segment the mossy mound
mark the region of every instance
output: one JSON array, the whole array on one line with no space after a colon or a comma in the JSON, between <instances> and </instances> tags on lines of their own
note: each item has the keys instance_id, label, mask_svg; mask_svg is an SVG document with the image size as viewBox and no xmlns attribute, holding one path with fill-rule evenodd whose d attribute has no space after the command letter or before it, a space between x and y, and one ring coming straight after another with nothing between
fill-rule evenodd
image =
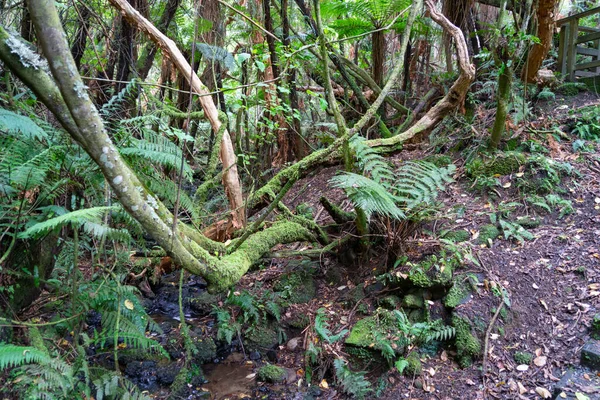
<instances>
[{"instance_id":1,"label":"mossy mound","mask_svg":"<svg viewBox=\"0 0 600 400\"><path fill-rule=\"evenodd\" d=\"M367 352L380 352L385 347L393 348L397 355L403 354L409 341L404 334L398 327L399 322L395 312L390 311L383 309L378 309L376 313L373 315L357 321L351 330L345 342L346 349L359 348Z\"/></svg>"},{"instance_id":2,"label":"mossy mound","mask_svg":"<svg viewBox=\"0 0 600 400\"><path fill-rule=\"evenodd\" d=\"M600 339L600 313L598 313L594 315L591 325L591 333L593 338L597 340Z\"/></svg>"},{"instance_id":3,"label":"mossy mound","mask_svg":"<svg viewBox=\"0 0 600 400\"><path fill-rule=\"evenodd\" d=\"M432 155L425 157L422 161L428 162L435 165L435 166L439 168L446 167L451 164L452 164L452 158L446 155L441 155L437 154L439 155Z\"/></svg>"},{"instance_id":4,"label":"mossy mound","mask_svg":"<svg viewBox=\"0 0 600 400\"><path fill-rule=\"evenodd\" d=\"M413 351L406 359L408 363L403 373L408 376L418 376L422 374L422 363L417 353Z\"/></svg>"},{"instance_id":5,"label":"mossy mound","mask_svg":"<svg viewBox=\"0 0 600 400\"><path fill-rule=\"evenodd\" d=\"M489 244L489 240L494 240L500 236L501 232L495 225L491 224L480 226L479 231L479 236L477 242L480 244Z\"/></svg>"},{"instance_id":6,"label":"mossy mound","mask_svg":"<svg viewBox=\"0 0 600 400\"><path fill-rule=\"evenodd\" d=\"M521 216L521 217L516 218L515 223L521 226L526 229L534 229L540 226L541 224L541 219L538 217Z\"/></svg>"},{"instance_id":7,"label":"mossy mound","mask_svg":"<svg viewBox=\"0 0 600 400\"><path fill-rule=\"evenodd\" d=\"M563 95L568 96L576 96L579 92L589 90L585 83L577 82L565 82L556 88L556 92Z\"/></svg>"},{"instance_id":8,"label":"mossy mound","mask_svg":"<svg viewBox=\"0 0 600 400\"><path fill-rule=\"evenodd\" d=\"M282 382L286 379L287 375L286 370L278 366L267 364L259 369L256 376L259 381L271 383L278 383Z\"/></svg>"},{"instance_id":9,"label":"mossy mound","mask_svg":"<svg viewBox=\"0 0 600 400\"><path fill-rule=\"evenodd\" d=\"M217 348L215 343L212 338L208 337L209 338L197 338L193 341L197 351L194 356L194 361L199 364L203 364L208 362L212 362L217 356Z\"/></svg>"},{"instance_id":10,"label":"mossy mound","mask_svg":"<svg viewBox=\"0 0 600 400\"><path fill-rule=\"evenodd\" d=\"M514 360L517 364L521 364L530 365L533 360L533 354L528 352L515 352L514 357L513 355Z\"/></svg>"},{"instance_id":11,"label":"mossy mound","mask_svg":"<svg viewBox=\"0 0 600 400\"><path fill-rule=\"evenodd\" d=\"M484 157L482 156L474 159L465 167L470 178L500 176L507 175L518 172L521 165L526 164L527 160L524 154L519 152L506 152L504 153L498 153L491 157Z\"/></svg>"},{"instance_id":12,"label":"mossy mound","mask_svg":"<svg viewBox=\"0 0 600 400\"><path fill-rule=\"evenodd\" d=\"M263 353L273 348L279 344L279 337L276 324L272 323L261 323L253 326L245 332L245 346L250 351L258 351Z\"/></svg>"},{"instance_id":13,"label":"mossy mound","mask_svg":"<svg viewBox=\"0 0 600 400\"><path fill-rule=\"evenodd\" d=\"M445 287L450 286L454 270L458 267L458 261L455 257L449 256L444 252L442 252L439 257L435 255L430 256L423 261L417 264L409 264L411 268L408 274L408 278L413 285L422 288L440 287L439 286Z\"/></svg>"},{"instance_id":14,"label":"mossy mound","mask_svg":"<svg viewBox=\"0 0 600 400\"><path fill-rule=\"evenodd\" d=\"M482 351L481 341L472 332L471 323L465 318L453 315L452 320L452 324L456 330L456 340L455 342L457 351L457 355L459 363L464 368L469 367L472 363L474 358L479 356Z\"/></svg>"},{"instance_id":15,"label":"mossy mound","mask_svg":"<svg viewBox=\"0 0 600 400\"><path fill-rule=\"evenodd\" d=\"M455 231L449 232L444 235L444 239L446 239L456 243L459 243L464 242L470 240L471 236L470 232L466 230L459 230Z\"/></svg>"},{"instance_id":16,"label":"mossy mound","mask_svg":"<svg viewBox=\"0 0 600 400\"><path fill-rule=\"evenodd\" d=\"M397 308L400 304L400 299L399 297L394 295L390 295L379 299L378 302L379 307L381 307L389 310L393 310Z\"/></svg>"},{"instance_id":17,"label":"mossy mound","mask_svg":"<svg viewBox=\"0 0 600 400\"><path fill-rule=\"evenodd\" d=\"M469 278L467 278L463 275L454 278L454 283L446 295L443 300L444 305L450 308L454 308L463 303L467 301L470 297L472 292L470 283L468 281Z\"/></svg>"},{"instance_id":18,"label":"mossy mound","mask_svg":"<svg viewBox=\"0 0 600 400\"><path fill-rule=\"evenodd\" d=\"M423 309L424 305L423 293L418 293L420 294L408 294L402 298L401 306L404 308L413 309Z\"/></svg>"},{"instance_id":19,"label":"mossy mound","mask_svg":"<svg viewBox=\"0 0 600 400\"><path fill-rule=\"evenodd\" d=\"M278 280L273 287L274 291L279 293L279 295L291 304L306 303L315 297L316 293L316 286L312 274L308 271L304 270L283 274Z\"/></svg>"},{"instance_id":20,"label":"mossy mound","mask_svg":"<svg viewBox=\"0 0 600 400\"><path fill-rule=\"evenodd\" d=\"M293 314L287 321L288 326L292 328L299 329L303 329L307 327L310 323L310 318L309 316L305 314L301 314L297 313L298 314Z\"/></svg>"}]
</instances>

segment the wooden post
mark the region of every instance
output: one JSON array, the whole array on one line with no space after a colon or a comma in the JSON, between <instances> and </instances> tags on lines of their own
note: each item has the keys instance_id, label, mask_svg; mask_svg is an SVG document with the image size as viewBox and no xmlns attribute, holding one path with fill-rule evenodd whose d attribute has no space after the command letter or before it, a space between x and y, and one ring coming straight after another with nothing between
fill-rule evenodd
<instances>
[{"instance_id":1,"label":"wooden post","mask_svg":"<svg viewBox=\"0 0 600 400\"><path fill-rule=\"evenodd\" d=\"M566 67L566 57L567 53L566 48L568 32L567 27L568 24L565 24L560 27L559 41L558 60L558 67L560 72L563 76L567 74Z\"/></svg>"},{"instance_id":2,"label":"wooden post","mask_svg":"<svg viewBox=\"0 0 600 400\"><path fill-rule=\"evenodd\" d=\"M567 72L568 76L567 80L571 82L575 82L575 67L577 52L576 45L577 47L578 27L579 19L575 19L569 22L569 32L567 46L568 49L567 54Z\"/></svg>"}]
</instances>

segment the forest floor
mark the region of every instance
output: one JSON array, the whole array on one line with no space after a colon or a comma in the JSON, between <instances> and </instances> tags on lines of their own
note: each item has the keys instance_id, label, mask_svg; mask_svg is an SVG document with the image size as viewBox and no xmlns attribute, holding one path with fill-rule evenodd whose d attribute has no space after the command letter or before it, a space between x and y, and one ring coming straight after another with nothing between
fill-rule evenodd
<instances>
[{"instance_id":1,"label":"forest floor","mask_svg":"<svg viewBox=\"0 0 600 400\"><path fill-rule=\"evenodd\" d=\"M470 320L488 354L485 364L481 356L466 368L460 368L456 358L456 349L452 343L442 343L431 351L418 350L423 369L420 375L405 376L378 366L367 375L381 399L524 399L547 398L570 366L578 366L581 348L590 340L593 318L600 309L600 146L586 152L575 152L566 134L560 142L546 134L551 125L568 131L569 122L578 119L575 110L585 105L599 104L597 96L585 92L575 97L561 98L535 106L536 117L519 134L535 135L551 149L548 157L559 163L569 163L577 172L561 181L562 199L572 201L573 212L562 217L557 207L552 212L535 214L532 207L526 207L517 179L519 172L497 177L500 183L486 192L475 191L465 171L463 158L454 158L456 181L437 197L441 205L435 219L409 231L401 247L412 261L440 251L444 233L461 230L469 233L464 244L473 257L454 274L479 276L476 289L454 309ZM352 246L343 246L338 256L324 255L312 260L277 258L246 275L236 287L236 294L247 292L259 299L275 291L280 278L308 265L315 270L309 288L297 287L293 290L311 292L307 301L288 306L281 317L279 336L274 344L254 350L250 341L234 339L230 347L219 346L213 360L203 366L206 383L196 385L187 398L201 398L336 399L347 398L328 371L334 354L325 354L313 373L320 385L309 389L305 384L305 353L310 341L317 342L309 332L320 308L328 319L333 333L352 328L356 321L375 312L388 296L400 290L384 287L375 277L389 269L397 257L384 244L374 248L368 261L357 262ZM332 221L320 205L319 198L325 194L333 201L348 207L343 191L328 189L328 181L340 168L330 166L298 182L284 200L291 210L303 203L313 208L316 223L326 224ZM481 228L489 224L491 214L512 220L518 215L532 217L540 223L527 229L534 237L522 242L502 237L483 242L479 239ZM583 376L583 383L557 391L551 398L600 399L600 388L597 375L590 371ZM288 376L277 384L255 382L257 369L268 362L284 368ZM432 315L449 321L449 311L441 303L441 295L425 290L424 297ZM419 158L431 152L427 145L410 145L391 160L398 165L402 160ZM190 324L207 336L215 336L218 323L205 313L203 317L190 320ZM158 298L148 305L156 313L165 297L157 287ZM332 345L324 348L338 355L345 355L343 347ZM498 288L506 292L504 312L495 312L502 302ZM191 282L187 294L192 297L201 292ZM228 308L224 297L213 298L219 307ZM305 244L275 250L306 250ZM513 204L512 214L504 215L501 207ZM163 398L168 391L154 391L156 398ZM307 318L309 322L299 326L293 322ZM395 233L409 227L396 225ZM376 398L374 391L365 398ZM270 324L266 319L257 324ZM362 295L356 297L358 287Z\"/></svg>"},{"instance_id":2,"label":"forest floor","mask_svg":"<svg viewBox=\"0 0 600 400\"><path fill-rule=\"evenodd\" d=\"M198 351L183 386L177 381L185 351L179 318L179 272L162 271L159 283L143 287L145 307L165 333L155 336L171 356L170 362L124 356L119 360L125 375L154 398L269 399L350 399L334 376L332 364L335 358L352 359L342 341L327 343L315 333L316 318L326 321L330 336L351 328L360 320L377 314L379 308L396 309L409 293L423 299L422 314L450 325L454 314L471 322L472 332L480 339L481 351L469 366L459 365L460 354L454 339L405 349L416 354L422 365L420 373L402 375L374 357L359 365L349 364L352 370L366 370L374 389L364 398L444 400L457 399L537 399L541 398L600 399L600 377L596 372L584 370L579 381L555 391L560 378L572 367L578 368L581 349L591 339L594 316L600 312L600 142L589 142L585 151L573 151L576 138L570 131L581 107L600 104L598 97L587 92L534 105L534 117L514 130L516 139L544 144L549 170L555 165L572 165L574 172L563 177L556 189L560 200L571 201L572 212L561 215L569 206L561 201L544 212L525 201L523 168L505 175L494 176L494 183L482 191L475 188L462 154L449 154L456 166L455 181L439 194L435 216L417 225L379 222L373 232L379 239L366 260L357 259L357 243L351 241L341 246L337 254L322 254L312 258L284 256L286 252L312 249L308 243L274 249L274 257L246 275L229 294L213 295L206 292L203 280L188 276L182 292L188 325ZM446 255L455 250L468 254L454 271L454 281L468 281L472 290L453 307L446 307L447 287L410 288L386 285L376 277L391 273L404 276L396 261L401 255L416 263L440 253L445 247ZM293 211L308 206L315 221L323 226L333 222L318 200L324 195L349 211L350 205L342 190L330 188L329 181L341 167L327 167L297 182L283 201ZM514 223L521 216L535 222L526 228L532 236L526 240L516 231L504 230L504 235L483 240L483 232L491 223L500 226L500 219ZM408 145L389 160L396 164L434 154L434 146L424 143ZM261 382L259 369L269 363L283 368L286 374L274 383ZM313 387L307 387L306 351L313 346L321 350L313 366ZM449 247L448 233L466 232L463 242ZM477 116L483 125L490 122L490 111ZM353 234L351 223L337 235ZM98 324L98 319L88 319L88 331ZM218 320L219 310L228 312L226 320ZM283 298L285 306L272 306ZM413 317L410 306L401 306ZM548 175L543 169L535 173Z\"/></svg>"}]
</instances>

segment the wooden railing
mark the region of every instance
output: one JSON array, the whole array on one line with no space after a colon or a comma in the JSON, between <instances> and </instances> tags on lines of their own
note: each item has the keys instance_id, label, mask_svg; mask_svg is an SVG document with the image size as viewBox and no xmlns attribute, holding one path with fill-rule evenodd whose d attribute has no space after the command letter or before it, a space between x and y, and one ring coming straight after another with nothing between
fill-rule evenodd
<instances>
[{"instance_id":1,"label":"wooden railing","mask_svg":"<svg viewBox=\"0 0 600 400\"><path fill-rule=\"evenodd\" d=\"M565 76L568 81L575 81L577 77L590 77L600 75L600 29L579 26L580 19L600 13L600 6L562 19L557 21L557 25L560 29L559 42L558 64L560 72ZM584 60L578 59L578 55L584 55Z\"/></svg>"}]
</instances>

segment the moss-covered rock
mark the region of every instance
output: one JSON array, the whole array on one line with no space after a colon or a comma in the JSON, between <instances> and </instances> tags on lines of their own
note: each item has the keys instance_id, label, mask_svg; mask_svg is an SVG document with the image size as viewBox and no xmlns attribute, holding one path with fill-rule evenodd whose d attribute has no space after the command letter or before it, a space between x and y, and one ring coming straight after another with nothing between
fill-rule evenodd
<instances>
[{"instance_id":1,"label":"moss-covered rock","mask_svg":"<svg viewBox=\"0 0 600 400\"><path fill-rule=\"evenodd\" d=\"M382 298L378 300L378 305L383 308L390 310L393 310L397 308L400 304L400 298L397 296L393 295L389 295Z\"/></svg>"},{"instance_id":2,"label":"moss-covered rock","mask_svg":"<svg viewBox=\"0 0 600 400\"><path fill-rule=\"evenodd\" d=\"M197 296L189 300L190 304L190 308L199 315L202 316L207 315L211 313L215 304L217 304L220 298L218 295L212 294L207 291L204 291Z\"/></svg>"},{"instance_id":3,"label":"moss-covered rock","mask_svg":"<svg viewBox=\"0 0 600 400\"><path fill-rule=\"evenodd\" d=\"M310 271L303 270L284 274L278 279L273 288L274 292L279 292L280 296L287 300L290 304L306 303L315 297L316 293L316 286L312 275Z\"/></svg>"},{"instance_id":4,"label":"moss-covered rock","mask_svg":"<svg viewBox=\"0 0 600 400\"><path fill-rule=\"evenodd\" d=\"M458 261L454 256L449 256L444 252L439 256L433 255L427 258L423 261L417 264L410 264L411 268L408 274L408 278L413 285L422 288L430 288L436 286L441 286L445 287L450 285L453 275L453 271L458 265Z\"/></svg>"},{"instance_id":5,"label":"moss-covered rock","mask_svg":"<svg viewBox=\"0 0 600 400\"><path fill-rule=\"evenodd\" d=\"M420 359L418 353L412 351L408 356L405 361L409 362L404 371L405 374L409 376L417 376L422 374L422 364Z\"/></svg>"},{"instance_id":6,"label":"moss-covered rock","mask_svg":"<svg viewBox=\"0 0 600 400\"><path fill-rule=\"evenodd\" d=\"M202 364L209 362L212 362L216 357L217 353L217 349L216 345L214 341L211 337L206 337L202 338L197 338L194 340L194 344L198 352L194 356L195 363Z\"/></svg>"},{"instance_id":7,"label":"moss-covered rock","mask_svg":"<svg viewBox=\"0 0 600 400\"><path fill-rule=\"evenodd\" d=\"M466 318L455 315L452 316L452 324L455 328L456 332L456 345L458 361L461 366L466 368L472 364L474 358L479 356L482 351L481 341L472 332L471 324Z\"/></svg>"},{"instance_id":8,"label":"moss-covered rock","mask_svg":"<svg viewBox=\"0 0 600 400\"><path fill-rule=\"evenodd\" d=\"M373 315L357 321L351 330L345 342L347 348L361 348L365 350L381 352L384 347L388 347L393 348L396 354L401 355L404 351L409 342L404 333L399 330L397 317L393 312L383 309L378 309L376 313Z\"/></svg>"},{"instance_id":9,"label":"moss-covered rock","mask_svg":"<svg viewBox=\"0 0 600 400\"><path fill-rule=\"evenodd\" d=\"M533 354L528 352L515 352L515 353L513 357L516 363L519 364L523 364L528 365L532 362L533 358Z\"/></svg>"},{"instance_id":10,"label":"moss-covered rock","mask_svg":"<svg viewBox=\"0 0 600 400\"><path fill-rule=\"evenodd\" d=\"M418 294L406 294L402 300L401 306L404 308L413 309L422 309L424 305L424 301L422 293Z\"/></svg>"},{"instance_id":11,"label":"moss-covered rock","mask_svg":"<svg viewBox=\"0 0 600 400\"><path fill-rule=\"evenodd\" d=\"M596 313L598 314L595 314L591 324L591 329L592 337L597 340L600 339L600 313Z\"/></svg>"},{"instance_id":12,"label":"moss-covered rock","mask_svg":"<svg viewBox=\"0 0 600 400\"><path fill-rule=\"evenodd\" d=\"M444 298L443 302L445 306L450 308L454 308L463 303L469 298L472 292L468 279L463 275L454 278L454 283Z\"/></svg>"},{"instance_id":13,"label":"moss-covered rock","mask_svg":"<svg viewBox=\"0 0 600 400\"><path fill-rule=\"evenodd\" d=\"M577 95L580 91L584 91L588 90L588 88L585 83L577 82L566 82L558 86L556 90L557 92L566 96L573 96Z\"/></svg>"},{"instance_id":14,"label":"moss-covered rock","mask_svg":"<svg viewBox=\"0 0 600 400\"><path fill-rule=\"evenodd\" d=\"M521 226L526 229L534 229L540 226L541 224L541 219L538 217L521 216L521 217L516 218L515 223Z\"/></svg>"},{"instance_id":15,"label":"moss-covered rock","mask_svg":"<svg viewBox=\"0 0 600 400\"><path fill-rule=\"evenodd\" d=\"M285 369L275 365L267 364L259 369L256 376L259 381L271 383L279 383L284 381L287 377L287 373Z\"/></svg>"},{"instance_id":16,"label":"moss-covered rock","mask_svg":"<svg viewBox=\"0 0 600 400\"><path fill-rule=\"evenodd\" d=\"M261 323L253 326L245 332L245 345L247 350L252 351L258 351L264 353L273 348L279 344L279 337L276 324L272 323Z\"/></svg>"},{"instance_id":17,"label":"moss-covered rock","mask_svg":"<svg viewBox=\"0 0 600 400\"><path fill-rule=\"evenodd\" d=\"M457 231L448 232L445 236L444 234L444 239L446 239L456 243L459 243L464 242L470 240L471 236L470 232L466 230L455 230Z\"/></svg>"},{"instance_id":18,"label":"moss-covered rock","mask_svg":"<svg viewBox=\"0 0 600 400\"><path fill-rule=\"evenodd\" d=\"M470 161L466 167L467 172L471 178L499 176L507 175L518 172L521 165L526 164L527 160L524 154L519 152L510 152L500 153L500 152L491 157L480 156Z\"/></svg>"},{"instance_id":19,"label":"moss-covered rock","mask_svg":"<svg viewBox=\"0 0 600 400\"><path fill-rule=\"evenodd\" d=\"M494 240L500 236L501 232L495 225L491 224L487 224L480 227L479 231L478 244L489 244L489 240Z\"/></svg>"}]
</instances>

